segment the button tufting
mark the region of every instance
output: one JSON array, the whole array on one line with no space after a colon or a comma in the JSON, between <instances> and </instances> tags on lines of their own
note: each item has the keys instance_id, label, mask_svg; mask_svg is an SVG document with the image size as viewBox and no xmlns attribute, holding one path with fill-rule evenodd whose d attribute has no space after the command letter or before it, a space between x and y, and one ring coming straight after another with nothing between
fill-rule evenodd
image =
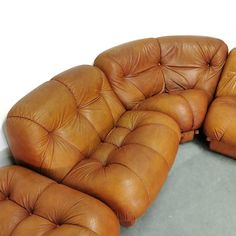
<instances>
[{"instance_id":1,"label":"button tufting","mask_svg":"<svg viewBox=\"0 0 236 236\"><path fill-rule=\"evenodd\" d=\"M28 213L30 216L33 215L33 210L29 210Z\"/></svg>"},{"instance_id":2,"label":"button tufting","mask_svg":"<svg viewBox=\"0 0 236 236\"><path fill-rule=\"evenodd\" d=\"M160 63L159 61L158 66L161 66L161 62Z\"/></svg>"}]
</instances>

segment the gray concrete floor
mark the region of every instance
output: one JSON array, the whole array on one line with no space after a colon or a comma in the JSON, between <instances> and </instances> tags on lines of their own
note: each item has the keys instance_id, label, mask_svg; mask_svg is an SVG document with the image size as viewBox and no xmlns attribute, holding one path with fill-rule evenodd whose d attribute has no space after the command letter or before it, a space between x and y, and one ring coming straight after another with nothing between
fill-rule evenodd
<instances>
[{"instance_id":1,"label":"gray concrete floor","mask_svg":"<svg viewBox=\"0 0 236 236\"><path fill-rule=\"evenodd\" d=\"M231 159L219 154L209 151L204 142L199 139L191 142L180 145L176 160L167 180L162 189L157 199L147 211L144 216L137 221L135 225L129 228L121 227L121 235L124 236L236 236L236 160Z\"/></svg>"}]
</instances>

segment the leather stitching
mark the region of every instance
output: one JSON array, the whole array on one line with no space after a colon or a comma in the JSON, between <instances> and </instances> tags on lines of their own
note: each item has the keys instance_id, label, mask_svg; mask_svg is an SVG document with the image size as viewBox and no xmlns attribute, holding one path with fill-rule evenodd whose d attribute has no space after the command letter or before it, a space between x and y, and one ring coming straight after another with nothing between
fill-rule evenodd
<instances>
[{"instance_id":1,"label":"leather stitching","mask_svg":"<svg viewBox=\"0 0 236 236\"><path fill-rule=\"evenodd\" d=\"M126 165L121 163L113 162L108 164L112 165L115 164L113 165L118 165L122 166L127 169L132 173L140 180L144 187L144 189L146 193L149 203L150 201L150 195L144 182L141 178L141 177L136 174L135 171L134 171Z\"/></svg>"},{"instance_id":2,"label":"leather stitching","mask_svg":"<svg viewBox=\"0 0 236 236\"><path fill-rule=\"evenodd\" d=\"M71 94L73 98L76 105L76 108L78 108L78 105L74 94L70 88L64 83L56 79L53 80L56 81L59 83L60 83L66 87ZM99 134L95 127L94 126L88 119L88 118L81 113L78 114L81 115L88 121L88 122L97 134L100 139L102 139Z\"/></svg>"},{"instance_id":3,"label":"leather stitching","mask_svg":"<svg viewBox=\"0 0 236 236\"><path fill-rule=\"evenodd\" d=\"M189 102L183 95L179 94L176 94L179 96L185 101L190 109L192 116L192 126L191 128L192 130L195 124L195 120L192 108Z\"/></svg>"},{"instance_id":4,"label":"leather stitching","mask_svg":"<svg viewBox=\"0 0 236 236\"><path fill-rule=\"evenodd\" d=\"M162 160L163 158L163 160L166 165L168 170L170 169L170 167L166 160L163 156L164 155L162 155L157 151L152 148L147 146L143 144L132 142L130 143L128 143L122 146L123 147L128 145L132 145L132 144L134 145L138 145L144 147L148 149L150 149L161 157Z\"/></svg>"},{"instance_id":5,"label":"leather stitching","mask_svg":"<svg viewBox=\"0 0 236 236\"><path fill-rule=\"evenodd\" d=\"M87 229L88 230L98 236L98 234L92 230L88 228L85 226L78 224L66 223L61 225L71 225ZM17 226L21 224L24 220L28 218L30 216L27 216L24 218L16 225L15 226L13 230L10 234L11 236L15 230L16 230ZM54 226L55 224L55 222L53 222L48 219L44 217L33 213L32 215L34 215L41 218L46 220L53 224ZM27 212L28 212L26 208L22 206L18 203L15 201L10 199L10 201L11 201L17 205L21 208L25 210ZM52 185L50 184L56 184L58 183L53 183L55 182L51 183L47 186L45 190L50 186ZM43 235L47 234L50 230L51 231L51 229L48 231L43 234ZM75 205L76 205L75 203L72 207ZM44 193L44 190L43 191Z\"/></svg>"},{"instance_id":6,"label":"leather stitching","mask_svg":"<svg viewBox=\"0 0 236 236\"><path fill-rule=\"evenodd\" d=\"M148 125L152 125L163 126L168 128L178 136L180 136L180 134L179 134L174 130L168 126L164 124L158 123L147 123L149 124L144 124L136 127L136 128L141 127L147 126ZM119 126L119 127L129 129L131 131L135 130L133 128L133 130L123 126ZM169 116L167 113L165 113L161 112L161 113L166 115L167 114ZM179 122L175 121L177 124L178 126L178 123ZM174 120L172 117L170 118Z\"/></svg>"},{"instance_id":7,"label":"leather stitching","mask_svg":"<svg viewBox=\"0 0 236 236\"><path fill-rule=\"evenodd\" d=\"M18 116L12 115L14 116L8 116L7 119L13 118L17 118L24 119L30 121L39 126L47 132L49 133L51 132L42 125L36 122L36 121L29 118L28 117Z\"/></svg>"}]
</instances>

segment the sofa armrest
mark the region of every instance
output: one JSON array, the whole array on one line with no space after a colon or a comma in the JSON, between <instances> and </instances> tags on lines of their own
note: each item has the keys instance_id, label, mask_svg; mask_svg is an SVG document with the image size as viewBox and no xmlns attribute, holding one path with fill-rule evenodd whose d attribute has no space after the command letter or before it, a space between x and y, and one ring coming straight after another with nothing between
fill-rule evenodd
<instances>
[{"instance_id":1,"label":"sofa armrest","mask_svg":"<svg viewBox=\"0 0 236 236\"><path fill-rule=\"evenodd\" d=\"M236 96L236 48L232 49L226 61L226 63L218 85L216 95L217 97L224 96Z\"/></svg>"},{"instance_id":2,"label":"sofa armrest","mask_svg":"<svg viewBox=\"0 0 236 236\"><path fill-rule=\"evenodd\" d=\"M36 170L41 173L59 181L70 171L72 167L84 158L89 156L114 125L124 109L118 99L112 91L105 76L98 68L91 66L84 65L72 68L56 76L51 80L43 84L35 89L15 104L8 114L6 123L7 127L7 137L9 145L13 155L17 162L28 166Z\"/></svg>"}]
</instances>

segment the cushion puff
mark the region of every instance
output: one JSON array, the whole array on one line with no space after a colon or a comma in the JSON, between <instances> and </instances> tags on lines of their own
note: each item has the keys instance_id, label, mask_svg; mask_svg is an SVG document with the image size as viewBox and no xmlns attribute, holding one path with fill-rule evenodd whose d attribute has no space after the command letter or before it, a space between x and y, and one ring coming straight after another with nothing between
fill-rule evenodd
<instances>
[{"instance_id":1,"label":"cushion puff","mask_svg":"<svg viewBox=\"0 0 236 236\"><path fill-rule=\"evenodd\" d=\"M159 94L146 99L135 106L133 110L147 110L158 111L168 115L174 119L178 124L182 132L185 132L197 129L200 127L204 119L207 109L209 98L206 92L202 90L198 89L190 89L186 90L176 91L175 92Z\"/></svg>"}]
</instances>

